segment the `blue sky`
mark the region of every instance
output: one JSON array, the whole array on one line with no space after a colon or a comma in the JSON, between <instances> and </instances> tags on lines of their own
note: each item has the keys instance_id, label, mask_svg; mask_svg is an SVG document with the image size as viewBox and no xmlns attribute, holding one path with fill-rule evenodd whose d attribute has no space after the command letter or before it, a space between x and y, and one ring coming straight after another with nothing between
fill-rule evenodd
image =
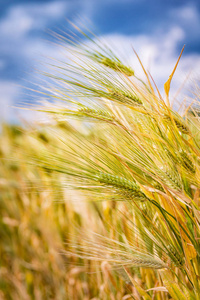
<instances>
[{"instance_id":1,"label":"blue sky","mask_svg":"<svg viewBox=\"0 0 200 300\"><path fill-rule=\"evenodd\" d=\"M45 56L59 57L57 46L49 43L52 38L47 31L67 30L68 25L66 18L78 24L80 20L96 34L103 37L107 42L113 44L134 68L136 61L131 46L133 46L141 57L144 63L150 70L160 89L167 79L184 43L186 47L178 70L174 79L174 88L184 80L188 73L192 72L194 78L199 78L198 71L200 67L200 1L170 0L165 1L159 0L62 0L55 1L43 0L0 0L0 84L1 96L0 103L1 107L0 114L0 120L4 119L13 121L18 119L18 112L10 107L26 99L22 86L29 86L28 81L34 81L34 68L42 69L41 62ZM34 114L22 112L22 118L32 118Z\"/></svg>"}]
</instances>

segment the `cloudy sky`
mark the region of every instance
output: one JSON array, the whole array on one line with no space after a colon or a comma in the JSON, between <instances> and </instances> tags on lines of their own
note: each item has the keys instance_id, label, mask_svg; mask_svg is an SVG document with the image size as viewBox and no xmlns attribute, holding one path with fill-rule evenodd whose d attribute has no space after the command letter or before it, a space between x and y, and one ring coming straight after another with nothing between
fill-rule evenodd
<instances>
[{"instance_id":1,"label":"cloudy sky","mask_svg":"<svg viewBox=\"0 0 200 300\"><path fill-rule=\"evenodd\" d=\"M1 94L0 101L0 120L17 121L19 112L10 107L28 99L22 86L30 86L29 82L35 81L34 69L42 69L42 62L45 57L58 57L58 47L49 41L53 40L48 31L68 30L69 25L65 19L71 20L78 25L80 21L96 34L102 37L123 55L135 70L136 60L131 47L133 46L140 56L145 65L150 71L161 90L171 71L184 44L186 45L183 56L174 79L172 88L174 92L190 73L193 78L198 79L200 74L200 0L169 0L165 1L159 0L56 0L0 0L0 90ZM27 118L28 112L21 114Z\"/></svg>"}]
</instances>

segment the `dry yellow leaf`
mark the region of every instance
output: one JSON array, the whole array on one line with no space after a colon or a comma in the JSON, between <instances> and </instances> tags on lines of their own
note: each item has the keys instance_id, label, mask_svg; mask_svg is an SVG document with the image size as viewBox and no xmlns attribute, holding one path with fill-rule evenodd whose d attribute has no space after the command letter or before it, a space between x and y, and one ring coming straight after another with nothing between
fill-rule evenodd
<instances>
[{"instance_id":1,"label":"dry yellow leaf","mask_svg":"<svg viewBox=\"0 0 200 300\"><path fill-rule=\"evenodd\" d=\"M164 88L166 95L168 103L169 105L169 99L168 101L170 87L171 81L174 74L178 65L180 59L182 55L183 51L185 47L185 44L182 49L178 59L174 68L168 79L164 85Z\"/></svg>"}]
</instances>

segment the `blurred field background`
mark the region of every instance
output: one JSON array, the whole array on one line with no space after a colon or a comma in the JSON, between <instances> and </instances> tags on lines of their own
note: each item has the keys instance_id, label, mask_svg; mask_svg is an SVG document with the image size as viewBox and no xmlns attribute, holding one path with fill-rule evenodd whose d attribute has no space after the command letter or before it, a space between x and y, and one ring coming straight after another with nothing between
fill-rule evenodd
<instances>
[{"instance_id":1,"label":"blurred field background","mask_svg":"<svg viewBox=\"0 0 200 300\"><path fill-rule=\"evenodd\" d=\"M91 198L85 199L80 191L66 190L63 175L55 172L48 172L28 162L25 157L39 157L41 149L58 142L48 131L48 128L32 129L26 129L19 126L4 124L1 132L0 153L1 157L0 166L0 255L1 259L0 266L0 299L106 299L129 299L129 294L133 292L131 285L125 284L123 280L110 270L108 263L101 263L76 258L72 256L65 257L64 251L70 249L70 243L76 243L83 244L83 236L84 230L89 228L100 233L106 232L103 223L112 221L112 226L118 226L119 218L122 223L124 218L118 216L114 209L116 204L112 202L105 203L97 202L95 206ZM63 124L55 128L57 133L62 132L66 139L72 127ZM111 230L110 235L114 237L115 231ZM121 226L126 230L126 226L124 222Z\"/></svg>"}]
</instances>

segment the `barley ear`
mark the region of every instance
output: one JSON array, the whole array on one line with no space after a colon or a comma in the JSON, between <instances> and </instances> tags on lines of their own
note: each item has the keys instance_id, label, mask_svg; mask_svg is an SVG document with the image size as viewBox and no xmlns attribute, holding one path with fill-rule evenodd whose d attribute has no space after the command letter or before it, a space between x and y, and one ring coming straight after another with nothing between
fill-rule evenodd
<instances>
[{"instance_id":1,"label":"barley ear","mask_svg":"<svg viewBox=\"0 0 200 300\"><path fill-rule=\"evenodd\" d=\"M132 76L134 76L134 72L131 68L124 65L119 61L115 60L113 60L107 57L103 57L99 62L105 66L110 68L111 69L115 70L113 71L118 71L124 74L129 77Z\"/></svg>"}]
</instances>

